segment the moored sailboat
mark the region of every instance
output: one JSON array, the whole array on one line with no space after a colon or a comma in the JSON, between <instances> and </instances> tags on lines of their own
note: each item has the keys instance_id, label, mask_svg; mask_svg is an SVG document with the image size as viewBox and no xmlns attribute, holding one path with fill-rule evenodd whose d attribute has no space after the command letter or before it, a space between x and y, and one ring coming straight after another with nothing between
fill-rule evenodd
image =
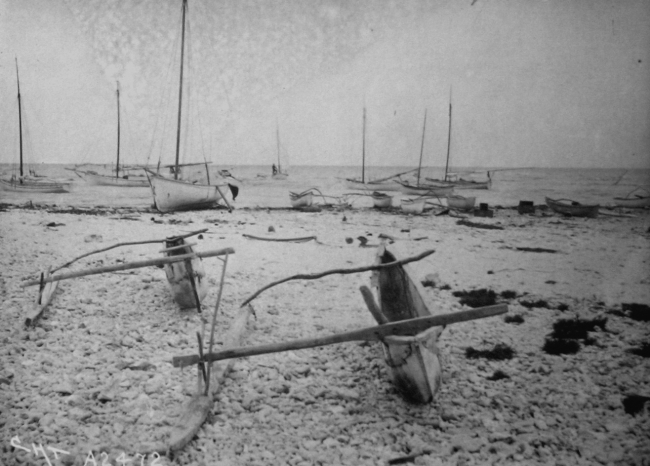
<instances>
[{"instance_id":1,"label":"moored sailboat","mask_svg":"<svg viewBox=\"0 0 650 466\"><path fill-rule=\"evenodd\" d=\"M232 208L226 197L227 188L232 193L233 199L237 196L238 187L228 183L226 179L222 178L215 182L211 183L206 161L206 182L180 179L181 167L191 165L179 163L181 135L182 106L183 98L183 81L185 42L186 18L188 8L187 0L182 0L182 21L179 92L175 163L172 170L174 178L168 178L148 169L144 169L151 187L154 200L154 207L162 213L186 210L197 210L215 207L222 202L231 210Z\"/></svg>"},{"instance_id":2,"label":"moored sailboat","mask_svg":"<svg viewBox=\"0 0 650 466\"><path fill-rule=\"evenodd\" d=\"M18 174L14 174L8 179L0 179L0 188L7 191L30 193L66 193L70 191L71 183L60 182L37 176L33 170L29 170L29 174L25 175L23 147L23 134L22 107L19 78L18 63L16 58L17 91L19 132L19 170Z\"/></svg>"}]
</instances>

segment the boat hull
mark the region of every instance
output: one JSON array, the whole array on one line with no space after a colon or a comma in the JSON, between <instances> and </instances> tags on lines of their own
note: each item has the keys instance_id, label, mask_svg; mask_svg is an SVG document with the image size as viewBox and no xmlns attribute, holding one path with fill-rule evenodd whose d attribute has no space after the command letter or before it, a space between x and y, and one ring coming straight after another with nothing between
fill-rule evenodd
<instances>
[{"instance_id":1,"label":"boat hull","mask_svg":"<svg viewBox=\"0 0 650 466\"><path fill-rule=\"evenodd\" d=\"M6 191L32 193L68 193L71 189L71 183L64 183L49 181L33 181L25 180L21 183L17 180L0 180L0 188Z\"/></svg>"},{"instance_id":2,"label":"boat hull","mask_svg":"<svg viewBox=\"0 0 650 466\"><path fill-rule=\"evenodd\" d=\"M482 182L478 182L466 180L448 181L438 180L430 178L426 178L427 182L434 186L443 187L447 187L451 186L457 190L467 190L471 189L480 190L484 190L491 189L492 183L492 179Z\"/></svg>"},{"instance_id":3,"label":"boat hull","mask_svg":"<svg viewBox=\"0 0 650 466\"><path fill-rule=\"evenodd\" d=\"M407 401L420 404L431 402L440 387L442 371L437 344L437 340L442 330L440 327L433 327L415 335L389 336L382 342L385 360L392 382ZM408 265L377 270L373 275L373 284L376 285L379 299L379 309L388 322L392 322L432 315L423 297L425 295L421 284L413 278L413 273ZM376 264L382 264L394 261L398 258L382 246L378 250Z\"/></svg>"},{"instance_id":4,"label":"boat hull","mask_svg":"<svg viewBox=\"0 0 650 466\"><path fill-rule=\"evenodd\" d=\"M401 199L401 208L405 213L414 214L420 214L424 211L424 207L427 200L423 198L421 199L417 199L413 200L409 199Z\"/></svg>"},{"instance_id":5,"label":"boat hull","mask_svg":"<svg viewBox=\"0 0 650 466\"><path fill-rule=\"evenodd\" d=\"M565 201L552 199L547 197L545 197L546 203L549 208L554 211L561 214L578 217L597 218L599 211L599 205L570 204Z\"/></svg>"},{"instance_id":6,"label":"boat hull","mask_svg":"<svg viewBox=\"0 0 650 466\"><path fill-rule=\"evenodd\" d=\"M124 187L149 187L150 183L146 177L138 179L130 178L120 178L81 171L74 171L87 182L92 185Z\"/></svg>"},{"instance_id":7,"label":"boat hull","mask_svg":"<svg viewBox=\"0 0 650 466\"><path fill-rule=\"evenodd\" d=\"M400 191L405 194L412 195L423 195L435 197L444 197L448 196L452 194L454 190L454 186L449 186L423 185L417 186L411 185L407 183L398 182L400 187Z\"/></svg>"},{"instance_id":8,"label":"boat hull","mask_svg":"<svg viewBox=\"0 0 650 466\"><path fill-rule=\"evenodd\" d=\"M449 208L460 210L469 210L473 209L475 205L476 199L475 197L465 197L456 195L452 195L447 198L447 204Z\"/></svg>"},{"instance_id":9,"label":"boat hull","mask_svg":"<svg viewBox=\"0 0 650 466\"><path fill-rule=\"evenodd\" d=\"M194 184L183 181L170 179L163 177L146 169L147 176L151 187L154 200L154 205L157 210L163 213L177 211L181 211L207 209L216 207L223 198L220 190L227 188L227 184L219 185L214 185Z\"/></svg>"},{"instance_id":10,"label":"boat hull","mask_svg":"<svg viewBox=\"0 0 650 466\"><path fill-rule=\"evenodd\" d=\"M356 180L346 179L346 186L350 189L366 191L383 191L396 192L400 190L400 185L393 181L389 182L361 182L360 180Z\"/></svg>"},{"instance_id":11,"label":"boat hull","mask_svg":"<svg viewBox=\"0 0 650 466\"><path fill-rule=\"evenodd\" d=\"M386 208L392 206L392 197L378 192L374 192L371 196L373 200L373 206L376 208Z\"/></svg>"},{"instance_id":12,"label":"boat hull","mask_svg":"<svg viewBox=\"0 0 650 466\"><path fill-rule=\"evenodd\" d=\"M166 276L174 299L181 309L192 308L197 308L197 297L200 304L207 294L208 290L208 285L205 271L201 259L197 257L195 258L164 265ZM169 252L165 253L166 256L189 254L193 252L192 246L188 244L186 247L182 247ZM186 244L183 238L171 238L164 242L166 248L172 248ZM191 284L194 279L194 285ZM196 297L194 292L196 288Z\"/></svg>"},{"instance_id":13,"label":"boat hull","mask_svg":"<svg viewBox=\"0 0 650 466\"><path fill-rule=\"evenodd\" d=\"M308 207L312 205L313 199L313 194L310 192L303 194L299 195L299 194L290 193L290 201L293 208L297 208Z\"/></svg>"},{"instance_id":14,"label":"boat hull","mask_svg":"<svg viewBox=\"0 0 650 466\"><path fill-rule=\"evenodd\" d=\"M634 208L641 208L650 206L650 196L644 196L646 197L630 198L614 198L614 202L615 206L619 207Z\"/></svg>"}]
</instances>

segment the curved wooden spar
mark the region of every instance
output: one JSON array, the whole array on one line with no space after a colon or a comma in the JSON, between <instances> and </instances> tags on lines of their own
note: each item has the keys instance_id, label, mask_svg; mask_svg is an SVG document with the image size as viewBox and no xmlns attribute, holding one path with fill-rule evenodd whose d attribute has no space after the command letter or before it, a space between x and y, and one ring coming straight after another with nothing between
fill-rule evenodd
<instances>
[{"instance_id":1,"label":"curved wooden spar","mask_svg":"<svg viewBox=\"0 0 650 466\"><path fill-rule=\"evenodd\" d=\"M224 249L173 256L153 259L91 269L50 276L44 279L44 283L80 277L90 275L113 272L151 266L157 266L195 258L203 258L219 256L230 254L234 254L234 249L230 248L224 248ZM23 283L22 287L37 285L41 282L38 280L32 280Z\"/></svg>"},{"instance_id":2,"label":"curved wooden spar","mask_svg":"<svg viewBox=\"0 0 650 466\"><path fill-rule=\"evenodd\" d=\"M297 340L251 347L231 348L220 352L204 354L203 360L197 355L174 357L172 361L174 367L184 367L202 362L209 362L279 352L317 347L353 341L381 341L388 336L395 335L414 334L431 327L441 326L494 316L506 313L508 309L507 304L499 304L469 310L446 314L410 319L328 336Z\"/></svg>"}]
</instances>

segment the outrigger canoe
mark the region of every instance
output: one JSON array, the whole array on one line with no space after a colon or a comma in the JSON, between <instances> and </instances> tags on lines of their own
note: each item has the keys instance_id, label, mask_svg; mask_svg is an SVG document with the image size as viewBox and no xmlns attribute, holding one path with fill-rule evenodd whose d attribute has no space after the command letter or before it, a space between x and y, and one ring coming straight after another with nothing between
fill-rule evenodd
<instances>
[{"instance_id":1,"label":"outrigger canoe","mask_svg":"<svg viewBox=\"0 0 650 466\"><path fill-rule=\"evenodd\" d=\"M442 372L437 341L443 327L431 327L419 333L411 335L387 336L382 342L385 361L392 381L405 399L415 403L427 403L431 401L440 387ZM379 324L389 323L432 315L423 297L425 293L421 284L414 278L409 263L399 266L386 268L373 272L372 283L378 295L378 310L380 314L372 313ZM393 262L399 259L383 246L379 246L376 257L376 265Z\"/></svg>"},{"instance_id":2,"label":"outrigger canoe","mask_svg":"<svg viewBox=\"0 0 650 466\"><path fill-rule=\"evenodd\" d=\"M546 203L551 210L566 215L578 217L582 217L597 218L599 211L599 205L586 205L566 199L560 199L558 200L545 197Z\"/></svg>"}]
</instances>

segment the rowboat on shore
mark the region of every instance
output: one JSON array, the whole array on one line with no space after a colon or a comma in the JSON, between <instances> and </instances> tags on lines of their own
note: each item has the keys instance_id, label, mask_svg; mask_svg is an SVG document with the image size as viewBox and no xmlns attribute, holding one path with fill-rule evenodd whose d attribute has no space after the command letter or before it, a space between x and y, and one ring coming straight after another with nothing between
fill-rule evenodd
<instances>
[{"instance_id":1,"label":"rowboat on shore","mask_svg":"<svg viewBox=\"0 0 650 466\"><path fill-rule=\"evenodd\" d=\"M580 217L597 218L599 211L599 205L586 205L578 203L578 202L566 199L553 199L546 197L545 199L546 203L550 209L558 213L571 216Z\"/></svg>"},{"instance_id":2,"label":"rowboat on shore","mask_svg":"<svg viewBox=\"0 0 650 466\"><path fill-rule=\"evenodd\" d=\"M373 206L376 208L386 208L391 206L392 202L392 197L384 193L375 191L371 195L373 202Z\"/></svg>"},{"instance_id":3,"label":"rowboat on shore","mask_svg":"<svg viewBox=\"0 0 650 466\"><path fill-rule=\"evenodd\" d=\"M299 208L308 207L312 205L313 199L313 191L309 190L305 192L299 193L290 192L290 201L293 208Z\"/></svg>"},{"instance_id":4,"label":"rowboat on shore","mask_svg":"<svg viewBox=\"0 0 650 466\"><path fill-rule=\"evenodd\" d=\"M427 199L423 197L424 198L408 199L401 199L401 208L405 213L416 214L421 214L424 210L425 204Z\"/></svg>"},{"instance_id":5,"label":"rowboat on shore","mask_svg":"<svg viewBox=\"0 0 650 466\"><path fill-rule=\"evenodd\" d=\"M207 294L208 290L208 284L206 274L200 257L196 257L186 259L182 261L165 264L164 268L169 285L175 301L179 305L181 309L192 308L200 308L200 304ZM165 257L170 257L190 254L194 253L193 247L197 243L190 243L186 242L184 237L171 237L164 240L165 249L161 250Z\"/></svg>"},{"instance_id":6,"label":"rowboat on shore","mask_svg":"<svg viewBox=\"0 0 650 466\"><path fill-rule=\"evenodd\" d=\"M641 208L650 206L650 191L644 188L638 188L630 192L625 198L619 197L615 197L614 200L616 207ZM645 191L646 195L641 195L637 194L633 195L636 191Z\"/></svg>"},{"instance_id":7,"label":"rowboat on shore","mask_svg":"<svg viewBox=\"0 0 650 466\"><path fill-rule=\"evenodd\" d=\"M388 335L382 342L384 357L392 381L406 400L416 403L427 403L431 401L440 387L442 372L437 341L443 327L431 327L419 333L411 335ZM419 281L415 279L409 264L381 269L373 272L372 284L376 287L378 305L374 315L379 324L382 324L433 315L424 300L425 292ZM380 245L376 255L376 265L394 262L400 258Z\"/></svg>"},{"instance_id":8,"label":"rowboat on shore","mask_svg":"<svg viewBox=\"0 0 650 466\"><path fill-rule=\"evenodd\" d=\"M458 195L452 195L447 197L447 204L449 208L459 210L469 210L473 209L475 205L476 199L475 197L466 197Z\"/></svg>"}]
</instances>

